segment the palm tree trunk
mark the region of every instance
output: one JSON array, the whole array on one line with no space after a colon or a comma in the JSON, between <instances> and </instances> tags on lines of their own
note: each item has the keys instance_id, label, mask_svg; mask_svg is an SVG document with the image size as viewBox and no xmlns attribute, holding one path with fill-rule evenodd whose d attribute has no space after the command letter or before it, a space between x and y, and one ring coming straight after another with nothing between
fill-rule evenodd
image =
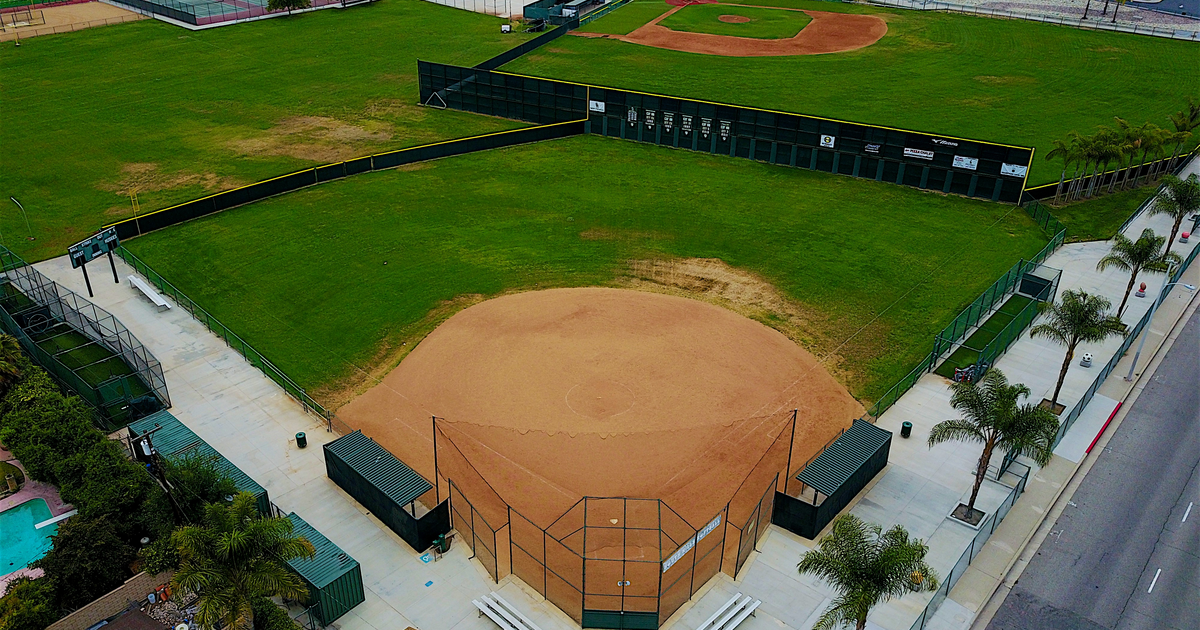
<instances>
[{"instance_id":1,"label":"palm tree trunk","mask_svg":"<svg viewBox=\"0 0 1200 630\"><path fill-rule=\"evenodd\" d=\"M1183 217L1183 215L1177 215L1177 216L1174 222L1170 236L1167 241L1166 249L1163 255L1164 259L1170 252L1177 235L1178 234Z\"/></svg>"},{"instance_id":2,"label":"palm tree trunk","mask_svg":"<svg viewBox=\"0 0 1200 630\"><path fill-rule=\"evenodd\" d=\"M856 621L856 630L866 630L866 618L861 618Z\"/></svg>"},{"instance_id":3,"label":"palm tree trunk","mask_svg":"<svg viewBox=\"0 0 1200 630\"><path fill-rule=\"evenodd\" d=\"M1060 370L1060 374L1057 383L1051 402L1050 409L1053 413L1057 403L1060 392L1074 355L1075 343L1069 345L1063 364Z\"/></svg>"},{"instance_id":4,"label":"palm tree trunk","mask_svg":"<svg viewBox=\"0 0 1200 630\"><path fill-rule=\"evenodd\" d=\"M1117 317L1120 318L1125 308L1129 296L1134 286L1139 269L1133 269L1128 284L1121 303L1118 309Z\"/></svg>"},{"instance_id":5,"label":"palm tree trunk","mask_svg":"<svg viewBox=\"0 0 1200 630\"><path fill-rule=\"evenodd\" d=\"M1059 182L1056 188L1054 203L1056 205L1058 204L1060 195L1062 191L1063 185L1065 178L1065 166L1061 173Z\"/></svg>"},{"instance_id":6,"label":"palm tree trunk","mask_svg":"<svg viewBox=\"0 0 1200 630\"><path fill-rule=\"evenodd\" d=\"M968 511L967 517L969 518L971 512L974 508L978 493L986 474L995 445L995 439L992 435L985 444L983 452L980 459L972 492L968 504Z\"/></svg>"}]
</instances>

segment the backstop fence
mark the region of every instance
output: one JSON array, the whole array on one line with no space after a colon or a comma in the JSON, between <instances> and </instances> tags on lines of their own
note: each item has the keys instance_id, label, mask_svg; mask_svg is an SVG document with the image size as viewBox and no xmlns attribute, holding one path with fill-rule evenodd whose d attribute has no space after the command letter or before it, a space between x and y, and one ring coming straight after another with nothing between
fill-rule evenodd
<instances>
[{"instance_id":1,"label":"backstop fence","mask_svg":"<svg viewBox=\"0 0 1200 630\"><path fill-rule=\"evenodd\" d=\"M693 99L680 98L496 71L418 61L421 103L545 124L586 118L584 132L863 178L1008 203L1019 203L1034 149Z\"/></svg>"},{"instance_id":2,"label":"backstop fence","mask_svg":"<svg viewBox=\"0 0 1200 630\"><path fill-rule=\"evenodd\" d=\"M96 410L98 421L108 430L118 429L139 418L171 405L161 364L116 317L45 276L5 247L0 246L0 258L3 274L0 278L0 327L16 338L24 350L52 376Z\"/></svg>"},{"instance_id":3,"label":"backstop fence","mask_svg":"<svg viewBox=\"0 0 1200 630\"><path fill-rule=\"evenodd\" d=\"M470 547L473 555L496 582L512 573L585 628L656 629L720 571L736 576L770 526L776 493L785 488L796 416L790 411L788 420L775 428L774 439L725 505L701 522L692 522L664 500L656 498L582 496L548 524L515 508L495 489L454 441L459 432L448 423L434 418L438 496L449 499L451 519L460 542Z\"/></svg>"}]
</instances>

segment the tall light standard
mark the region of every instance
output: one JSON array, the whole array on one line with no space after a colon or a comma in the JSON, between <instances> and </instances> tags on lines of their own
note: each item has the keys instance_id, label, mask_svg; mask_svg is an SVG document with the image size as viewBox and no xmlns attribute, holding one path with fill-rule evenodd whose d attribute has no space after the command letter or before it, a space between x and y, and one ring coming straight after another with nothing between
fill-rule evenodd
<instances>
[{"instance_id":1,"label":"tall light standard","mask_svg":"<svg viewBox=\"0 0 1200 630\"><path fill-rule=\"evenodd\" d=\"M1193 285L1180 282L1168 282L1174 270L1173 266L1164 273L1164 282L1152 305L1145 328L1142 332L1142 336L1134 358L1128 373L1124 378L1127 381L1132 381L1134 372L1150 330L1150 326L1158 306L1165 297L1167 288L1176 285L1181 285L1190 292L1197 288Z\"/></svg>"}]
</instances>

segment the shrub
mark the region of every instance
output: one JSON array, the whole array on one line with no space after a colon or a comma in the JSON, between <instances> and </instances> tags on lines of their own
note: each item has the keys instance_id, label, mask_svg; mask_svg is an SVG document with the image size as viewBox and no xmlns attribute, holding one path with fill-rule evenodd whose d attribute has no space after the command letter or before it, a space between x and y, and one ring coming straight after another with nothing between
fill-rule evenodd
<instances>
[{"instance_id":1,"label":"shrub","mask_svg":"<svg viewBox=\"0 0 1200 630\"><path fill-rule=\"evenodd\" d=\"M254 630L297 630L297 626L286 611L267 598L261 597L251 603L254 615Z\"/></svg>"},{"instance_id":2,"label":"shrub","mask_svg":"<svg viewBox=\"0 0 1200 630\"><path fill-rule=\"evenodd\" d=\"M10 582L4 596L0 598L0 630L42 630L59 618L58 608L55 603L56 595L52 580L45 578L34 580L22 576Z\"/></svg>"},{"instance_id":3,"label":"shrub","mask_svg":"<svg viewBox=\"0 0 1200 630\"><path fill-rule=\"evenodd\" d=\"M177 569L180 561L178 550L172 543L169 536L156 540L138 552L138 558L144 571L150 574L158 574Z\"/></svg>"},{"instance_id":4,"label":"shrub","mask_svg":"<svg viewBox=\"0 0 1200 630\"><path fill-rule=\"evenodd\" d=\"M131 574L128 567L135 555L132 547L119 537L117 527L106 518L90 519L81 514L61 523L57 532L53 537L53 548L32 566L44 569L47 576L63 588L57 588L57 602L62 609L78 608L122 584Z\"/></svg>"},{"instance_id":5,"label":"shrub","mask_svg":"<svg viewBox=\"0 0 1200 630\"><path fill-rule=\"evenodd\" d=\"M237 495L238 491L233 481L217 468L218 457L193 453L180 458L165 461L165 475L170 485L176 503L180 508L186 520L193 523L201 522L204 515L204 506L209 503L223 502L227 496Z\"/></svg>"}]
</instances>

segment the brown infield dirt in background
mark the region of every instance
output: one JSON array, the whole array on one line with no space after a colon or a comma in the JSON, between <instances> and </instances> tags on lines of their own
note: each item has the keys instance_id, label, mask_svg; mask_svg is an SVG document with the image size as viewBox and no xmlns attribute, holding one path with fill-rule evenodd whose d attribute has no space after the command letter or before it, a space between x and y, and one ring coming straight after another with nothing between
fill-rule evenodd
<instances>
[{"instance_id":1,"label":"brown infield dirt in background","mask_svg":"<svg viewBox=\"0 0 1200 630\"><path fill-rule=\"evenodd\" d=\"M439 416L438 468L462 487L489 521L506 523L503 506L482 496L485 481L520 513L545 527L583 496L622 496L663 499L697 527L719 512L777 438L786 444L791 409L799 408L792 461L795 469L863 411L861 405L811 355L777 331L725 309L687 298L621 289L583 288L518 293L486 301L457 313L429 335L382 382L337 411L339 420L371 437L427 478L434 479L431 415Z\"/></svg>"},{"instance_id":2,"label":"brown infield dirt in background","mask_svg":"<svg viewBox=\"0 0 1200 630\"><path fill-rule=\"evenodd\" d=\"M887 32L887 23L875 15L861 15L804 10L812 19L795 37L787 39L764 39L675 31L660 25L662 20L682 9L685 5L676 7L627 35L584 33L573 31L572 35L613 39L653 47L677 51L720 56L743 57L807 55L842 52L859 49L877 43ZM782 10L798 10L778 7L754 7ZM731 4L730 6L756 6L752 5Z\"/></svg>"},{"instance_id":3,"label":"brown infield dirt in background","mask_svg":"<svg viewBox=\"0 0 1200 630\"><path fill-rule=\"evenodd\" d=\"M751 21L748 17L737 15L722 15L718 17L719 21L726 23L747 23Z\"/></svg>"}]
</instances>

